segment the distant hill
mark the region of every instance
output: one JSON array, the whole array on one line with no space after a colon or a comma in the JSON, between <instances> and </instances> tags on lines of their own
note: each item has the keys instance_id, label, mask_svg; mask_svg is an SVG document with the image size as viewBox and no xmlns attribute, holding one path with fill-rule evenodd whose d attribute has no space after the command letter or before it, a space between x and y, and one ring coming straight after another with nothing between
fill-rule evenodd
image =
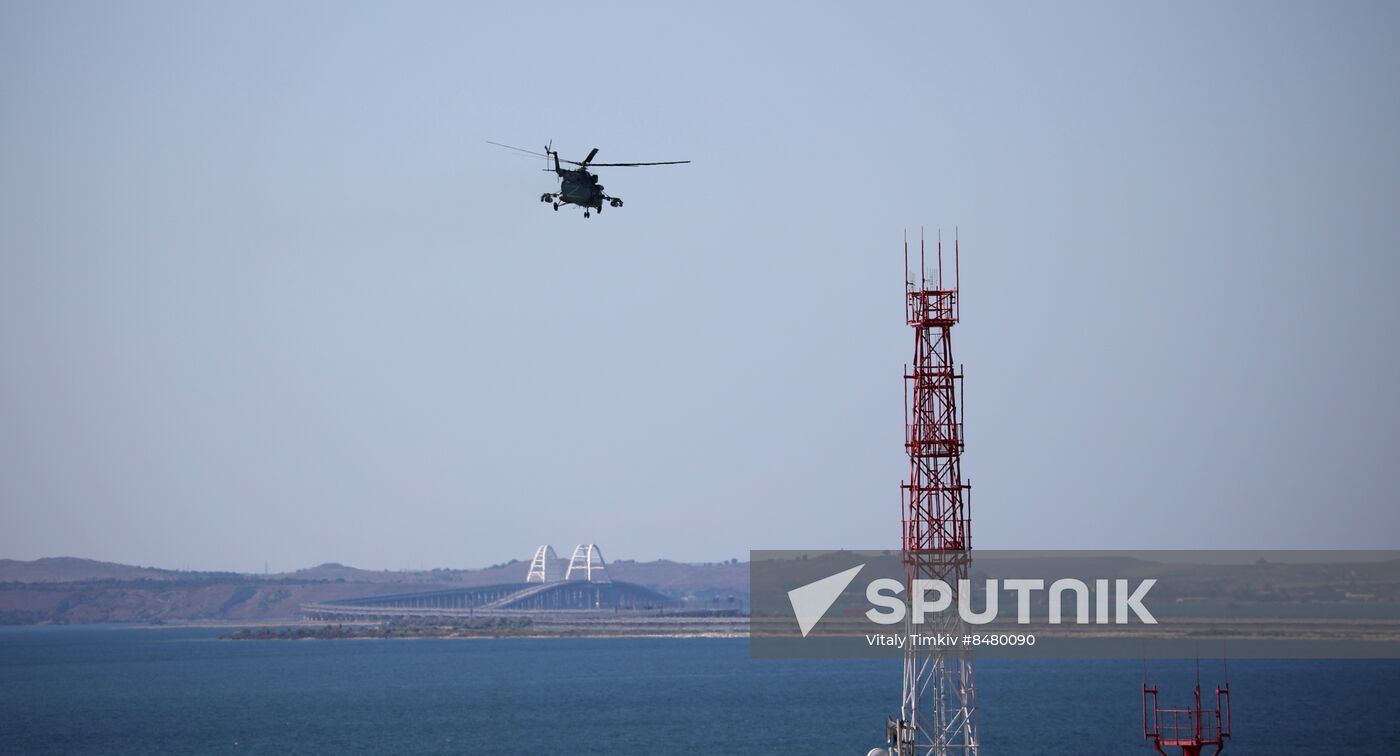
<instances>
[{"instance_id":1,"label":"distant hill","mask_svg":"<svg viewBox=\"0 0 1400 756\"><path fill-rule=\"evenodd\" d=\"M96 580L160 580L176 578L184 572L126 565L72 557L51 557L28 561L0 559L0 582L44 583L49 582L70 582Z\"/></svg>"},{"instance_id":2,"label":"distant hill","mask_svg":"<svg viewBox=\"0 0 1400 756\"><path fill-rule=\"evenodd\" d=\"M607 569L613 579L636 583L664 592L689 592L722 591L747 594L749 589L749 563L735 561L718 563L692 564L663 560L644 562L625 560L607 564Z\"/></svg>"},{"instance_id":3,"label":"distant hill","mask_svg":"<svg viewBox=\"0 0 1400 756\"><path fill-rule=\"evenodd\" d=\"M300 604L370 595L435 590L444 588L524 582L529 564L518 560L474 570L442 569L409 571L365 570L337 563L327 563L296 571L269 575L169 570L66 557L30 561L0 560L0 624L127 622L245 621L289 619L298 615ZM665 560L638 562L625 560L607 565L613 579L637 583L699 607L748 601L748 563L686 564Z\"/></svg>"}]
</instances>

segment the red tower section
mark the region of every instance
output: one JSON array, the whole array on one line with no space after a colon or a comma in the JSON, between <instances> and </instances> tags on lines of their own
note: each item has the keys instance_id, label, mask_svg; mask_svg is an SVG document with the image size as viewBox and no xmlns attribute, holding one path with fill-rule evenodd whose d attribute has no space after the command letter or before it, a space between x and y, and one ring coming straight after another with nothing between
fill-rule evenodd
<instances>
[{"instance_id":1,"label":"red tower section","mask_svg":"<svg viewBox=\"0 0 1400 756\"><path fill-rule=\"evenodd\" d=\"M909 478L902 483L902 549L907 572L907 597L924 581L940 581L953 589L953 601L969 571L970 548L969 486L963 482L960 461L964 445L961 413L962 373L952 360L950 331L959 319L959 250L955 239L951 287L945 283L940 239L937 249L935 269L930 272L921 237L917 272L911 272L907 239L905 245L905 290L906 320L915 335L913 363L905 366L905 447L910 463ZM975 756L979 750L976 726L977 709L971 649L963 645L926 647L910 642L905 647L901 718L888 720L889 753L895 756ZM906 634L964 636L967 628L957 612L939 612L932 620L917 624L912 611L906 614Z\"/></svg>"},{"instance_id":2,"label":"red tower section","mask_svg":"<svg viewBox=\"0 0 1400 756\"><path fill-rule=\"evenodd\" d=\"M952 361L950 331L959 319L959 243L954 239L953 287L944 287L941 238L938 242L935 280L929 280L921 238L918 280L909 274L907 241L905 246L906 268L906 320L915 332L914 363L906 368L906 448L910 462L909 480L901 485L904 492L903 547L906 552L963 551L970 549L970 520L966 505L970 487L962 481L960 459L963 448L963 427L959 409L963 376Z\"/></svg>"},{"instance_id":3,"label":"red tower section","mask_svg":"<svg viewBox=\"0 0 1400 756\"><path fill-rule=\"evenodd\" d=\"M1204 709L1199 682L1194 688L1194 707L1183 709L1165 709L1158 707L1158 687L1143 685L1143 717L1144 737L1150 741L1157 753L1167 756L1166 748L1180 748L1183 756L1200 756L1206 746L1214 746L1213 754L1218 754L1224 749L1224 741L1231 737L1230 698L1229 683L1217 688L1214 709Z\"/></svg>"}]
</instances>

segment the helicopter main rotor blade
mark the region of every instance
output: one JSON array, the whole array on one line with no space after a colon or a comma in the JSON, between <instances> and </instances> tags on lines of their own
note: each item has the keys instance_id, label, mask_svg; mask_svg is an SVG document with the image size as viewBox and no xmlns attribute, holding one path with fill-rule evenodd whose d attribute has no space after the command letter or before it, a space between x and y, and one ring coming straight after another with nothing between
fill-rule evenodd
<instances>
[{"instance_id":1,"label":"helicopter main rotor blade","mask_svg":"<svg viewBox=\"0 0 1400 756\"><path fill-rule=\"evenodd\" d=\"M484 140L489 144L524 153L536 156L548 156L544 153L538 152L488 140Z\"/></svg>"},{"instance_id":2,"label":"helicopter main rotor blade","mask_svg":"<svg viewBox=\"0 0 1400 756\"><path fill-rule=\"evenodd\" d=\"M680 161L645 162L627 163L592 163L592 167L627 167L650 166L664 165L687 164L692 161L687 160Z\"/></svg>"},{"instance_id":3,"label":"helicopter main rotor blade","mask_svg":"<svg viewBox=\"0 0 1400 756\"><path fill-rule=\"evenodd\" d=\"M591 163L592 158L598 153L599 148L593 148L586 159L581 162L559 158L559 162L581 167L631 167L665 165L688 164L690 160L674 161L617 163ZM549 158L551 154L558 155L551 150L552 144L546 147L547 152L542 153L536 151L484 139L489 144L531 155Z\"/></svg>"}]
</instances>

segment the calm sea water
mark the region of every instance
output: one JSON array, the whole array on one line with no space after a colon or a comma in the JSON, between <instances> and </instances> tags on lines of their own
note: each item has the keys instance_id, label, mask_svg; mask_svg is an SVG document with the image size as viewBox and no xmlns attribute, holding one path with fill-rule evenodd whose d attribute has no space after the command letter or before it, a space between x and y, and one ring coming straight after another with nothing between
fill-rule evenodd
<instances>
[{"instance_id":1,"label":"calm sea water","mask_svg":"<svg viewBox=\"0 0 1400 756\"><path fill-rule=\"evenodd\" d=\"M637 754L856 754L882 743L884 717L898 702L900 671L895 662L751 660L744 639L569 639L220 642L212 629L0 628L0 753L393 754ZM1240 661L1230 664L1236 730L1228 754L1400 754L1400 661ZM986 660L977 667L984 754L1149 754L1140 734L1140 662ZM1166 700L1185 703L1194 679L1191 663L1153 662L1153 677L1167 689ZM1219 668L1206 665L1202 679L1212 681Z\"/></svg>"}]
</instances>

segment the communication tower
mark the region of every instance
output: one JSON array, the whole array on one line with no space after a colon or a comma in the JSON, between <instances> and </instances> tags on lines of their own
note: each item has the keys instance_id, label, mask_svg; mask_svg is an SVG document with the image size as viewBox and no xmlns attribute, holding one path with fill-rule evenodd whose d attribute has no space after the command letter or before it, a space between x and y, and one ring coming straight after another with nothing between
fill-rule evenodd
<instances>
[{"instance_id":1,"label":"communication tower","mask_svg":"<svg viewBox=\"0 0 1400 756\"><path fill-rule=\"evenodd\" d=\"M1218 754L1224 749L1224 742L1231 737L1230 694L1228 680L1223 687L1217 685L1214 709L1206 709L1203 704L1201 687L1198 681L1194 689L1194 707L1183 709L1164 709L1159 707L1157 687L1143 684L1143 719L1144 737L1151 742L1157 754L1168 756L1166 748L1180 748L1182 756L1200 756L1205 746L1214 746L1213 754Z\"/></svg>"},{"instance_id":2,"label":"communication tower","mask_svg":"<svg viewBox=\"0 0 1400 756\"><path fill-rule=\"evenodd\" d=\"M970 486L962 480L960 460L964 447L961 402L963 373L952 361L950 329L959 321L959 248L955 234L951 287L945 284L940 236L937 243L935 270L928 269L921 231L917 271L911 270L907 236L905 242L905 298L907 323L914 331L914 363L905 367L905 446L910 465L909 479L902 484L902 546L907 578L906 597L917 579L939 579L952 588L955 606L961 580L967 579L970 560ZM976 704L972 655L961 643L953 647L905 645L901 716L886 723L891 753L900 756L977 755ZM906 613L907 634L947 633L961 638L966 629L957 612L939 612L936 625L915 625L912 611Z\"/></svg>"}]
</instances>

